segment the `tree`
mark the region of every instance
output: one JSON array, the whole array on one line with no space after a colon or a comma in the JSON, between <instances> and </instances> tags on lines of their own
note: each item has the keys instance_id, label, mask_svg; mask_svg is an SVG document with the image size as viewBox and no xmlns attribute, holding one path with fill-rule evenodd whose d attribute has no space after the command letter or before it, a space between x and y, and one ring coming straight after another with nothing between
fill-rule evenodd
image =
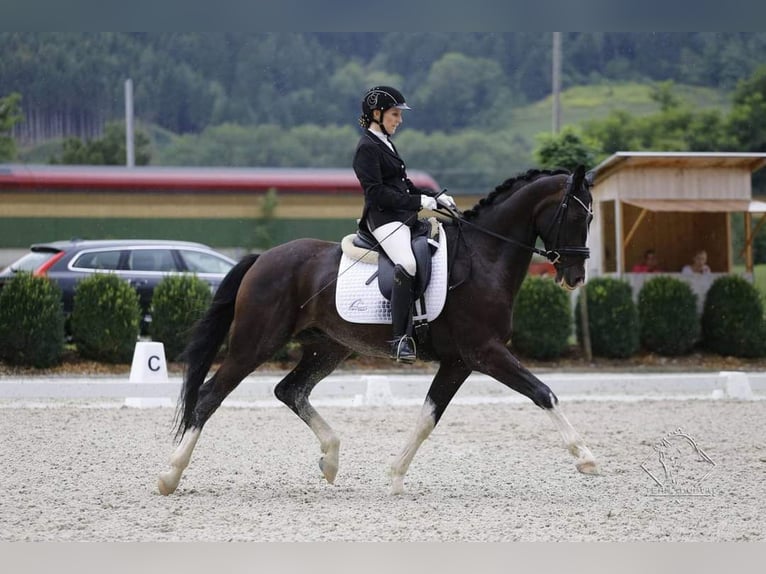
<instances>
[{"instance_id":1,"label":"tree","mask_svg":"<svg viewBox=\"0 0 766 574\"><path fill-rule=\"evenodd\" d=\"M740 82L737 86L732 98L733 105L729 118L729 131L732 137L743 151L763 151L766 147L766 126L763 120L766 115L766 66L762 66L749 78Z\"/></svg>"},{"instance_id":2,"label":"tree","mask_svg":"<svg viewBox=\"0 0 766 574\"><path fill-rule=\"evenodd\" d=\"M77 138L68 138L62 143L62 156L51 158L50 163L57 164L112 165L126 165L126 139L124 126L117 122L107 123L104 138L84 141ZM150 142L149 138L142 130L136 130L134 140L136 165L147 165L151 159Z\"/></svg>"},{"instance_id":3,"label":"tree","mask_svg":"<svg viewBox=\"0 0 766 574\"><path fill-rule=\"evenodd\" d=\"M14 92L7 96L0 99L0 161L6 161L15 159L16 155L16 148L14 139L9 134L14 125L23 119L20 107L21 95Z\"/></svg>"},{"instance_id":4,"label":"tree","mask_svg":"<svg viewBox=\"0 0 766 574\"><path fill-rule=\"evenodd\" d=\"M533 155L541 168L553 168L562 167L573 171L578 165L584 165L587 170L595 166L598 153L596 147L585 140L572 127L566 127L558 134L542 134L538 136L539 143Z\"/></svg>"},{"instance_id":5,"label":"tree","mask_svg":"<svg viewBox=\"0 0 766 574\"><path fill-rule=\"evenodd\" d=\"M660 112L638 117L623 110L614 110L603 120L593 120L584 124L584 134L596 143L600 152L608 155L620 151L639 151L643 150L660 151L710 151L736 148L727 129L727 123L719 112L707 110L698 111L674 94L672 82L663 82L655 86L651 98L660 105Z\"/></svg>"},{"instance_id":6,"label":"tree","mask_svg":"<svg viewBox=\"0 0 766 574\"><path fill-rule=\"evenodd\" d=\"M496 123L497 117L511 109L511 94L507 86L508 80L497 62L484 58L472 58L460 53L451 52L444 55L431 66L427 79L412 99L418 101L422 109L413 120L414 124L429 131L437 129L450 132L471 126L491 128Z\"/></svg>"}]
</instances>

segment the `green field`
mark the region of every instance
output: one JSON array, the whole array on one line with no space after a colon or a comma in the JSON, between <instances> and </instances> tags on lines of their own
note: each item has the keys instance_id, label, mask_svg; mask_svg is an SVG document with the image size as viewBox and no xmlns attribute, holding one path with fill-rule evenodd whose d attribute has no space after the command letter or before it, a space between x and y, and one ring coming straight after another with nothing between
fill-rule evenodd
<instances>
[{"instance_id":1,"label":"green field","mask_svg":"<svg viewBox=\"0 0 766 574\"><path fill-rule=\"evenodd\" d=\"M613 110L624 110L633 115L640 116L658 112L659 104L651 99L652 84L624 83L626 84L611 84L580 86L563 91L560 97L562 126L579 125L588 120L603 119ZM534 144L536 134L550 132L552 125L552 96L535 103L512 110L511 129L526 141ZM726 113L730 106L729 95L709 88L680 85L674 85L673 93L683 101L697 110L706 109L718 109Z\"/></svg>"}]
</instances>

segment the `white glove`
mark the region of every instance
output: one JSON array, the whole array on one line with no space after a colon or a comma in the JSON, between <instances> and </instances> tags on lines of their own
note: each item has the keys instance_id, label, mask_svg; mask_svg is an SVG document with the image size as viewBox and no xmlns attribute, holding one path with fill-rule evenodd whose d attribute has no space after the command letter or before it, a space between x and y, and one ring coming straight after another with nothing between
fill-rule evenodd
<instances>
[{"instance_id":1,"label":"white glove","mask_svg":"<svg viewBox=\"0 0 766 574\"><path fill-rule=\"evenodd\" d=\"M455 208L456 206L453 197L445 193L443 193L436 199L439 204L445 207L450 208Z\"/></svg>"},{"instance_id":2,"label":"white glove","mask_svg":"<svg viewBox=\"0 0 766 574\"><path fill-rule=\"evenodd\" d=\"M434 210L437 208L437 200L432 197L424 194L420 196L421 198L421 209L425 209Z\"/></svg>"}]
</instances>

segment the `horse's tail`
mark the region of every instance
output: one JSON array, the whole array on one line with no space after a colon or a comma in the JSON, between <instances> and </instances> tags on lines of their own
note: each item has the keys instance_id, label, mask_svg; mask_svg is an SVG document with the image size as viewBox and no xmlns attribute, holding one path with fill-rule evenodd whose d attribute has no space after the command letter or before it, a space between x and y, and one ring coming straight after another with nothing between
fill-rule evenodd
<instances>
[{"instance_id":1,"label":"horse's tail","mask_svg":"<svg viewBox=\"0 0 766 574\"><path fill-rule=\"evenodd\" d=\"M181 355L184 366L184 381L179 398L174 425L177 439L180 439L192 424L199 391L226 336L233 320L236 296L245 274L252 266L258 258L258 254L250 254L242 258L223 279L216 292L210 306L203 317L194 326L191 338Z\"/></svg>"}]
</instances>

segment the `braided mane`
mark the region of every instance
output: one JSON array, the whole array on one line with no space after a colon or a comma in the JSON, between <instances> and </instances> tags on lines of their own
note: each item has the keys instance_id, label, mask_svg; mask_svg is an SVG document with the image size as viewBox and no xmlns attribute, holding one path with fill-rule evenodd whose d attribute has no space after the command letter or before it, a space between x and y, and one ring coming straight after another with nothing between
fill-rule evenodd
<instances>
[{"instance_id":1,"label":"braided mane","mask_svg":"<svg viewBox=\"0 0 766 574\"><path fill-rule=\"evenodd\" d=\"M480 211L498 202L499 197L505 195L510 195L522 186L532 182L542 177L563 174L570 174L569 170L563 169L544 170L536 169L531 169L526 172L506 180L495 188L489 195L482 199L472 208L463 213L464 218L469 219L473 219L477 217Z\"/></svg>"}]
</instances>

